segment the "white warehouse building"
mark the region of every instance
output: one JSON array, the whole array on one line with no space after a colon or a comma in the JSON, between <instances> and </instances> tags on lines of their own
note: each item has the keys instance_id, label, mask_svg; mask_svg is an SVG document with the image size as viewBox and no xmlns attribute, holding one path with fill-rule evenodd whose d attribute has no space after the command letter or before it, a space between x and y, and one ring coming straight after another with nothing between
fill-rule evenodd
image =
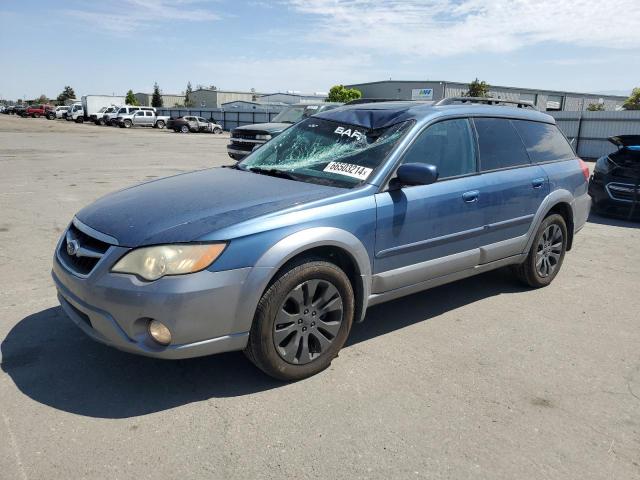
<instances>
[{"instance_id":1,"label":"white warehouse building","mask_svg":"<svg viewBox=\"0 0 640 480\"><path fill-rule=\"evenodd\" d=\"M619 96L536 89L500 86L490 85L490 96L498 99L528 101L534 104L540 111L575 111L586 110L590 104L602 104L605 110L620 110L627 97ZM470 84L466 83L443 81L419 81L386 80L373 82L345 85L348 88L355 88L361 91L363 98L379 99L428 100L438 101L444 98L463 96L468 90Z\"/></svg>"}]
</instances>

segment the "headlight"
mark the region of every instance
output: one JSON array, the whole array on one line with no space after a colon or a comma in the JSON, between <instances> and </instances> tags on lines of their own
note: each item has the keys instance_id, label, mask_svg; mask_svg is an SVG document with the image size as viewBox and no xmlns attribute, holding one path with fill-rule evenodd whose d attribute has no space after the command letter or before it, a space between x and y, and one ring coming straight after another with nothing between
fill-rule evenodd
<instances>
[{"instance_id":1,"label":"headlight","mask_svg":"<svg viewBox=\"0 0 640 480\"><path fill-rule=\"evenodd\" d=\"M265 134L267 135L259 134L255 136L256 140L263 140L267 141L271 139L272 137L271 135Z\"/></svg>"},{"instance_id":2,"label":"headlight","mask_svg":"<svg viewBox=\"0 0 640 480\"><path fill-rule=\"evenodd\" d=\"M611 162L608 156L603 156L598 159L594 167L594 172L605 174L609 173L611 171L612 167Z\"/></svg>"},{"instance_id":3,"label":"headlight","mask_svg":"<svg viewBox=\"0 0 640 480\"><path fill-rule=\"evenodd\" d=\"M133 274L150 281L156 280L166 275L178 275L197 272L206 268L217 259L226 247L226 243L217 243L213 244L189 244L165 245L139 248L131 251L118 261L111 272Z\"/></svg>"}]
</instances>

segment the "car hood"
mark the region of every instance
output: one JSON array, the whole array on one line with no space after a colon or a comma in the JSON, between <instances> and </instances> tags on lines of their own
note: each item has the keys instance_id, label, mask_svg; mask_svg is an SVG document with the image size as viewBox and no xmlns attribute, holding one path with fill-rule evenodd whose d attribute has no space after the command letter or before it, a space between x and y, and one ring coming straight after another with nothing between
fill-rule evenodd
<instances>
[{"instance_id":1,"label":"car hood","mask_svg":"<svg viewBox=\"0 0 640 480\"><path fill-rule=\"evenodd\" d=\"M255 124L243 126L233 129L233 131L255 131L271 133L278 133L283 131L292 126L294 124L286 123L264 123L260 124Z\"/></svg>"},{"instance_id":2,"label":"car hood","mask_svg":"<svg viewBox=\"0 0 640 480\"><path fill-rule=\"evenodd\" d=\"M614 136L609 138L608 141L619 147L636 147L640 146L640 135L618 135L620 136Z\"/></svg>"},{"instance_id":3,"label":"car hood","mask_svg":"<svg viewBox=\"0 0 640 480\"><path fill-rule=\"evenodd\" d=\"M76 216L83 223L98 231L116 238L121 246L134 247L152 244L190 242L223 228L263 215L294 206L344 193L344 189L283 179L227 168L213 168L179 175L146 183L107 195L81 210Z\"/></svg>"}]
</instances>

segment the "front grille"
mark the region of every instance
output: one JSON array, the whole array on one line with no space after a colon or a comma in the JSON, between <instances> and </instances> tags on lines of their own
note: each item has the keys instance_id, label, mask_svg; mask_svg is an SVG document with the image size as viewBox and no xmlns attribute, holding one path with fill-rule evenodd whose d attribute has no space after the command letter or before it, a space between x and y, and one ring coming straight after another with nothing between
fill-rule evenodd
<instances>
[{"instance_id":1,"label":"front grille","mask_svg":"<svg viewBox=\"0 0 640 480\"><path fill-rule=\"evenodd\" d=\"M612 184L607 185L607 189L612 199L617 200L629 202L633 202L634 198L640 199L640 188L636 196L635 190L635 186L631 184Z\"/></svg>"},{"instance_id":2,"label":"front grille","mask_svg":"<svg viewBox=\"0 0 640 480\"><path fill-rule=\"evenodd\" d=\"M260 132L238 130L240 131L233 131L231 135L231 138L241 139L254 140L256 139L256 135L260 134Z\"/></svg>"},{"instance_id":3,"label":"front grille","mask_svg":"<svg viewBox=\"0 0 640 480\"><path fill-rule=\"evenodd\" d=\"M80 230L73 224L71 224L60 244L58 252L59 257L66 267L73 272L84 276L89 275L110 246L110 244L97 239ZM71 255L68 250L68 244L73 241L75 242L76 252Z\"/></svg>"}]
</instances>

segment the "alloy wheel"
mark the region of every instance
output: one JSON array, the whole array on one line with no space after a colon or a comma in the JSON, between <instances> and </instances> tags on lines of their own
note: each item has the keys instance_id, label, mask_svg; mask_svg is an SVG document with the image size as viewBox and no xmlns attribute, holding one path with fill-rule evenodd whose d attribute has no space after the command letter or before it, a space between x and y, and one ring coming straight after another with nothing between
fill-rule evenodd
<instances>
[{"instance_id":1,"label":"alloy wheel","mask_svg":"<svg viewBox=\"0 0 640 480\"><path fill-rule=\"evenodd\" d=\"M554 223L548 226L544 231L538 243L536 251L536 270L539 276L544 278L553 274L557 267L561 257L563 248L563 234L561 228Z\"/></svg>"},{"instance_id":2,"label":"alloy wheel","mask_svg":"<svg viewBox=\"0 0 640 480\"><path fill-rule=\"evenodd\" d=\"M316 359L327 351L340 331L343 318L343 300L338 290L330 281L318 279L312 279L304 282L296 287L288 293L277 314L273 329L273 337L276 350L282 359L289 363L296 364L306 364Z\"/></svg>"}]
</instances>

